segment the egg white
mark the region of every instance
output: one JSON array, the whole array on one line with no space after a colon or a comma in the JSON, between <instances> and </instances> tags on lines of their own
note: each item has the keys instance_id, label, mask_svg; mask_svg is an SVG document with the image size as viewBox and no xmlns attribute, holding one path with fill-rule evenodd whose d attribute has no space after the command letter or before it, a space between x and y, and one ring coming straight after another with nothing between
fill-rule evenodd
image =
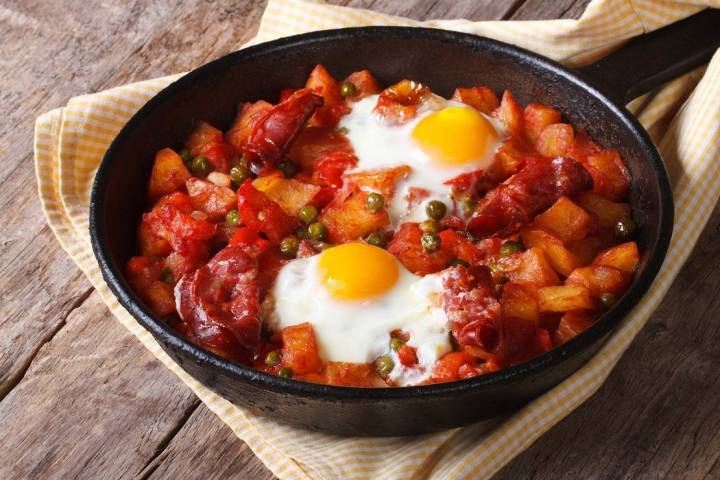
<instances>
[{"instance_id":1,"label":"egg white","mask_svg":"<svg viewBox=\"0 0 720 480\"><path fill-rule=\"evenodd\" d=\"M351 105L352 111L341 119L339 126L347 129L347 136L358 159L358 163L354 171L377 169L406 165L411 166L411 173L398 185L393 199L389 202L388 209L393 226L407 221L420 222L426 219L425 204L431 200L442 200L451 212L453 205L450 195L450 187L445 182L461 174L480 169L486 169L493 164L495 152L505 131L504 127L499 121L480 112L492 125L498 133L498 140L488 148L486 155L464 165L454 166L442 166L428 157L412 137L412 131L421 120L431 114L451 106L473 108L465 104L434 95L420 106L417 116L404 125L390 125L372 112L377 103L378 95L371 95ZM407 200L408 191L413 187L428 189L430 196L414 208L409 208Z\"/></svg>"},{"instance_id":2,"label":"egg white","mask_svg":"<svg viewBox=\"0 0 720 480\"><path fill-rule=\"evenodd\" d=\"M321 357L326 361L365 363L373 362L380 355L392 355L396 365L388 378L397 385L415 385L428 378L437 360L452 349L449 337L449 326L442 304L442 284L439 274L422 277L414 275L399 264L399 277L393 288L378 297L362 300L343 300L332 297L322 284L318 266L320 255L291 261L282 268L264 306L266 321L271 329L278 331L286 327L307 322L312 324ZM418 365L411 368L404 367L389 346L390 332L400 328L411 335L407 344L417 349Z\"/></svg>"}]
</instances>

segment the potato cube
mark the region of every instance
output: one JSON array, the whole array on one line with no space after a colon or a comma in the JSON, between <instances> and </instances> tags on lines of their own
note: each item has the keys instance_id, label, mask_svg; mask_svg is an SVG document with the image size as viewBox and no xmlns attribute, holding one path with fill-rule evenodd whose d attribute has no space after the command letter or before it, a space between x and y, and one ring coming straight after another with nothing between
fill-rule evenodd
<instances>
[{"instance_id":1,"label":"potato cube","mask_svg":"<svg viewBox=\"0 0 720 480\"><path fill-rule=\"evenodd\" d=\"M526 320L531 321L537 324L540 319L537 298L537 288L534 284L525 283L509 282L502 287L501 302L502 312L503 316L508 317L520 318Z\"/></svg>"},{"instance_id":2,"label":"potato cube","mask_svg":"<svg viewBox=\"0 0 720 480\"><path fill-rule=\"evenodd\" d=\"M539 286L556 285L559 283L559 277L553 269L542 250L538 248L530 248L525 251L500 260L498 263L498 269L507 276L510 281L515 282L526 282L533 283Z\"/></svg>"},{"instance_id":3,"label":"potato cube","mask_svg":"<svg viewBox=\"0 0 720 480\"><path fill-rule=\"evenodd\" d=\"M452 96L452 100L458 101L466 104L486 114L490 114L499 107L500 103L497 97L493 91L487 87L471 87L469 88L457 88Z\"/></svg>"},{"instance_id":4,"label":"potato cube","mask_svg":"<svg viewBox=\"0 0 720 480\"><path fill-rule=\"evenodd\" d=\"M595 309L597 305L589 289L581 285L565 285L561 286L553 286L543 287L538 290L539 311L543 312L565 312L573 310L590 310Z\"/></svg>"},{"instance_id":5,"label":"potato cube","mask_svg":"<svg viewBox=\"0 0 720 480\"><path fill-rule=\"evenodd\" d=\"M185 146L189 151L192 156L197 156L202 154L204 147L212 143L218 143L223 141L223 132L206 122L201 122L195 130L190 135L186 141Z\"/></svg>"},{"instance_id":6,"label":"potato cube","mask_svg":"<svg viewBox=\"0 0 720 480\"><path fill-rule=\"evenodd\" d=\"M633 273L638 267L640 260L640 254L636 242L628 242L616 246L602 252L596 257L592 263L600 265L606 265L614 267L626 273Z\"/></svg>"},{"instance_id":7,"label":"potato cube","mask_svg":"<svg viewBox=\"0 0 720 480\"><path fill-rule=\"evenodd\" d=\"M505 90L499 107L492 112L492 115L504 124L505 128L513 135L521 135L523 131L523 111L512 94L509 90Z\"/></svg>"},{"instance_id":8,"label":"potato cube","mask_svg":"<svg viewBox=\"0 0 720 480\"><path fill-rule=\"evenodd\" d=\"M619 203L609 200L604 197L592 192L582 192L577 199L577 203L584 209L595 216L598 221L600 229L610 232L614 230L616 224L619 220L631 217L631 209L629 204L625 203Z\"/></svg>"},{"instance_id":9,"label":"potato cube","mask_svg":"<svg viewBox=\"0 0 720 480\"><path fill-rule=\"evenodd\" d=\"M563 276L569 275L572 270L582 265L580 259L570 252L557 237L537 228L528 227L521 230L520 234L524 244L529 247L533 247L541 249L554 269Z\"/></svg>"},{"instance_id":10,"label":"potato cube","mask_svg":"<svg viewBox=\"0 0 720 480\"><path fill-rule=\"evenodd\" d=\"M629 189L631 180L630 175L622 160L620 154L615 150L607 149L595 154L587 157L587 164L594 168L588 169L593 177L594 185L593 191L611 200L619 200L623 198Z\"/></svg>"},{"instance_id":11,"label":"potato cube","mask_svg":"<svg viewBox=\"0 0 720 480\"><path fill-rule=\"evenodd\" d=\"M620 295L626 291L630 283L631 279L630 275L614 267L605 265L589 265L591 266L577 268L569 275L565 282L566 285L582 285L589 289L594 296L599 296L605 293L611 293Z\"/></svg>"},{"instance_id":12,"label":"potato cube","mask_svg":"<svg viewBox=\"0 0 720 480\"><path fill-rule=\"evenodd\" d=\"M548 126L552 124L556 124L561 121L561 113L557 110L551 107L537 103L531 103L525 107L523 114L524 124L526 136L533 142L537 140L543 130Z\"/></svg>"},{"instance_id":13,"label":"potato cube","mask_svg":"<svg viewBox=\"0 0 720 480\"><path fill-rule=\"evenodd\" d=\"M571 148L574 138L574 132L571 125L562 123L558 123L549 125L543 129L535 141L535 147L540 154L549 157L563 156Z\"/></svg>"},{"instance_id":14,"label":"potato cube","mask_svg":"<svg viewBox=\"0 0 720 480\"><path fill-rule=\"evenodd\" d=\"M592 227L593 220L590 214L585 211L566 196L562 196L556 201L554 205L547 210L536 217L534 223L539 228L555 236L565 244L585 238Z\"/></svg>"},{"instance_id":15,"label":"potato cube","mask_svg":"<svg viewBox=\"0 0 720 480\"><path fill-rule=\"evenodd\" d=\"M281 332L282 344L282 365L291 368L295 374L300 375L320 372L323 368L323 363L320 357L312 325L308 323L303 323L284 328Z\"/></svg>"},{"instance_id":16,"label":"potato cube","mask_svg":"<svg viewBox=\"0 0 720 480\"><path fill-rule=\"evenodd\" d=\"M567 312L563 315L558 326L553 335L553 344L556 346L567 342L593 325L594 321L593 317L588 311L581 310Z\"/></svg>"},{"instance_id":17,"label":"potato cube","mask_svg":"<svg viewBox=\"0 0 720 480\"><path fill-rule=\"evenodd\" d=\"M192 176L184 164L181 157L170 148L166 148L157 152L150 177L148 188L148 196L152 202L163 196L182 189L187 179Z\"/></svg>"},{"instance_id":18,"label":"potato cube","mask_svg":"<svg viewBox=\"0 0 720 480\"><path fill-rule=\"evenodd\" d=\"M281 207L285 213L293 217L297 217L301 209L310 202L320 190L319 186L309 184L293 179L287 179L279 175L270 175L256 178L253 182L253 186L258 190L264 193Z\"/></svg>"}]
</instances>

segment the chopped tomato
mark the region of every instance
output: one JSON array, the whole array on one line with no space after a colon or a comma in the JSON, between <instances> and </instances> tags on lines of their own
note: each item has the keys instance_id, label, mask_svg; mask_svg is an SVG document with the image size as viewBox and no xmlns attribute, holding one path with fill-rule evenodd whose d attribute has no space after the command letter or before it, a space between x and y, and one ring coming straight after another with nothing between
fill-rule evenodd
<instances>
[{"instance_id":1,"label":"chopped tomato","mask_svg":"<svg viewBox=\"0 0 720 480\"><path fill-rule=\"evenodd\" d=\"M417 82L409 80L404 80L387 88L380 93L374 112L375 112L391 125L400 125L406 123L417 115L417 109L431 94L430 89L426 86Z\"/></svg>"},{"instance_id":2,"label":"chopped tomato","mask_svg":"<svg viewBox=\"0 0 720 480\"><path fill-rule=\"evenodd\" d=\"M320 358L313 329L311 323L305 323L284 328L281 333L282 343L282 364L287 367L291 368L294 374L300 375L320 372L323 368L323 363Z\"/></svg>"},{"instance_id":3,"label":"chopped tomato","mask_svg":"<svg viewBox=\"0 0 720 480\"><path fill-rule=\"evenodd\" d=\"M257 190L252 184L252 180L248 179L240 187L237 192L238 200L238 210L242 221L244 225L258 232L264 233L271 242L277 244L299 226L298 220L286 214L280 206L268 198L264 193Z\"/></svg>"}]
</instances>

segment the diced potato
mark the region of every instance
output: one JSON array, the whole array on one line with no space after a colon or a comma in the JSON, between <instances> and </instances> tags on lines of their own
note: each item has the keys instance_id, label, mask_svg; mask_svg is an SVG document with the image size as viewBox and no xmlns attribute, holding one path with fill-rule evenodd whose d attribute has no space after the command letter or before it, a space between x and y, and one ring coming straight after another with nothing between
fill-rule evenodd
<instances>
[{"instance_id":1,"label":"diced potato","mask_svg":"<svg viewBox=\"0 0 720 480\"><path fill-rule=\"evenodd\" d=\"M319 373L324 367L323 363L320 357L313 329L311 323L304 323L284 328L281 332L282 345L282 366L291 368L295 374L300 375L315 373Z\"/></svg>"},{"instance_id":2,"label":"diced potato","mask_svg":"<svg viewBox=\"0 0 720 480\"><path fill-rule=\"evenodd\" d=\"M318 127L305 127L293 141L290 147L289 156L295 162L305 170L312 169L316 162L326 154L337 152L352 154L352 148L346 136L339 132L334 128Z\"/></svg>"},{"instance_id":3,"label":"diced potato","mask_svg":"<svg viewBox=\"0 0 720 480\"><path fill-rule=\"evenodd\" d=\"M568 153L569 156L579 162L586 163L587 158L591 155L596 154L601 151L600 146L595 143L585 130L581 130L576 132L573 144Z\"/></svg>"},{"instance_id":4,"label":"diced potato","mask_svg":"<svg viewBox=\"0 0 720 480\"><path fill-rule=\"evenodd\" d=\"M328 362L325 369L322 383L339 386L370 387L386 386L375 370L370 364L362 363Z\"/></svg>"},{"instance_id":5,"label":"diced potato","mask_svg":"<svg viewBox=\"0 0 720 480\"><path fill-rule=\"evenodd\" d=\"M359 172L346 174L344 177L347 184L359 187L362 191L374 192L378 192L387 197L393 196L397 182L406 177L411 171L410 167L406 166L398 166L400 167L387 168L383 169L367 170Z\"/></svg>"},{"instance_id":6,"label":"diced potato","mask_svg":"<svg viewBox=\"0 0 720 480\"><path fill-rule=\"evenodd\" d=\"M526 283L508 282L502 286L501 303L503 316L519 318L537 323L540 319L537 298L537 287L532 284Z\"/></svg>"},{"instance_id":7,"label":"diced potato","mask_svg":"<svg viewBox=\"0 0 720 480\"><path fill-rule=\"evenodd\" d=\"M594 186L593 191L611 200L617 201L622 199L626 194L630 186L630 175L622 160L621 155L615 150L607 149L595 154L587 157L587 164L594 168L589 170L593 178Z\"/></svg>"},{"instance_id":8,"label":"diced potato","mask_svg":"<svg viewBox=\"0 0 720 480\"><path fill-rule=\"evenodd\" d=\"M251 134L255 126L262 117L272 108L271 104L263 100L255 102L243 104L238 113L230 129L225 134L225 141L233 146L239 151L241 151Z\"/></svg>"},{"instance_id":9,"label":"diced potato","mask_svg":"<svg viewBox=\"0 0 720 480\"><path fill-rule=\"evenodd\" d=\"M142 255L145 257L152 258L166 256L172 252L172 248L167 240L155 234L147 221L143 219L140 224L138 230L138 241Z\"/></svg>"},{"instance_id":10,"label":"diced potato","mask_svg":"<svg viewBox=\"0 0 720 480\"><path fill-rule=\"evenodd\" d=\"M589 289L581 285L564 285L562 286L552 286L540 288L538 292L539 311L544 312L565 312L573 310L590 310L595 309L597 305Z\"/></svg>"},{"instance_id":11,"label":"diced potato","mask_svg":"<svg viewBox=\"0 0 720 480\"><path fill-rule=\"evenodd\" d=\"M157 152L153 166L148 187L148 196L152 202L163 196L182 189L187 179L192 176L184 164L181 157L170 148L166 148Z\"/></svg>"},{"instance_id":12,"label":"diced potato","mask_svg":"<svg viewBox=\"0 0 720 480\"><path fill-rule=\"evenodd\" d=\"M574 139L574 132L571 125L562 123L557 123L549 125L543 129L535 141L535 146L539 153L548 157L564 156L571 147Z\"/></svg>"},{"instance_id":13,"label":"diced potato","mask_svg":"<svg viewBox=\"0 0 720 480\"><path fill-rule=\"evenodd\" d=\"M265 193L270 199L274 201L290 216L297 217L300 211L305 205L309 204L315 195L320 191L320 187L306 183L293 179L287 179L281 176L269 175L270 176L258 177L253 182L253 186L258 190Z\"/></svg>"},{"instance_id":14,"label":"diced potato","mask_svg":"<svg viewBox=\"0 0 720 480\"><path fill-rule=\"evenodd\" d=\"M605 293L611 293L619 295L626 291L630 283L631 279L630 275L614 267L605 265L589 265L591 266L577 268L571 273L565 281L566 285L582 285L589 289L594 296L599 296Z\"/></svg>"},{"instance_id":15,"label":"diced potato","mask_svg":"<svg viewBox=\"0 0 720 480\"><path fill-rule=\"evenodd\" d=\"M195 209L199 210L207 214L208 219L215 221L224 219L225 215L231 210L237 208L237 198L235 193L231 188L218 186L212 183L195 177L192 177L187 180L186 185L187 190Z\"/></svg>"},{"instance_id":16,"label":"diced potato","mask_svg":"<svg viewBox=\"0 0 720 480\"><path fill-rule=\"evenodd\" d=\"M490 114L501 105L497 97L493 91L487 87L470 87L468 88L457 88L452 96L452 100L458 101L466 104L486 114Z\"/></svg>"},{"instance_id":17,"label":"diced potato","mask_svg":"<svg viewBox=\"0 0 720 480\"><path fill-rule=\"evenodd\" d=\"M320 220L326 227L328 240L333 243L342 243L363 237L375 231L385 227L389 224L389 217L387 211L371 212L367 207L367 201L368 193L358 190L346 196L338 196L323 209Z\"/></svg>"},{"instance_id":18,"label":"diced potato","mask_svg":"<svg viewBox=\"0 0 720 480\"><path fill-rule=\"evenodd\" d=\"M553 344L556 346L567 342L590 327L594 322L592 315L586 311L581 310L567 312L563 315L558 326L553 335Z\"/></svg>"},{"instance_id":19,"label":"diced potato","mask_svg":"<svg viewBox=\"0 0 720 480\"><path fill-rule=\"evenodd\" d=\"M574 255L579 258L582 265L587 265L594 262L592 261L602 249L608 245L608 242L598 235L592 234L582 239L566 243L566 248Z\"/></svg>"},{"instance_id":20,"label":"diced potato","mask_svg":"<svg viewBox=\"0 0 720 480\"><path fill-rule=\"evenodd\" d=\"M552 266L557 272L564 276L569 275L573 270L581 265L580 259L570 252L557 237L537 228L527 227L521 230L521 237L523 242L526 246L539 248L542 250Z\"/></svg>"},{"instance_id":21,"label":"diced potato","mask_svg":"<svg viewBox=\"0 0 720 480\"><path fill-rule=\"evenodd\" d=\"M561 120L561 113L557 110L551 107L537 103L531 103L525 107L523 114L525 132L528 138L533 142L537 140L543 130L548 126L552 124L558 124Z\"/></svg>"},{"instance_id":22,"label":"diced potato","mask_svg":"<svg viewBox=\"0 0 720 480\"><path fill-rule=\"evenodd\" d=\"M626 273L633 273L638 267L640 260L640 254L636 242L628 242L616 246L602 252L594 259L592 263L600 265L606 265L614 267Z\"/></svg>"},{"instance_id":23,"label":"diced potato","mask_svg":"<svg viewBox=\"0 0 720 480\"><path fill-rule=\"evenodd\" d=\"M614 202L592 192L582 192L577 199L577 203L584 209L596 217L600 228L606 231L612 232L619 220L631 217L631 208L629 204Z\"/></svg>"},{"instance_id":24,"label":"diced potato","mask_svg":"<svg viewBox=\"0 0 720 480\"><path fill-rule=\"evenodd\" d=\"M357 101L370 95L379 94L382 89L373 75L367 70L353 72L344 80L351 83L355 86L355 93L348 98L353 101Z\"/></svg>"},{"instance_id":25,"label":"diced potato","mask_svg":"<svg viewBox=\"0 0 720 480\"><path fill-rule=\"evenodd\" d=\"M206 122L201 122L195 130L191 133L186 142L185 146L189 151L191 155L196 156L201 154L204 147L209 144L213 143L222 142L223 136L222 132L218 129Z\"/></svg>"},{"instance_id":26,"label":"diced potato","mask_svg":"<svg viewBox=\"0 0 720 480\"><path fill-rule=\"evenodd\" d=\"M525 251L500 260L498 263L499 270L507 276L510 281L515 282L528 282L537 284L538 286L557 285L560 281L558 275L553 269L542 250L538 248L530 248Z\"/></svg>"},{"instance_id":27,"label":"diced potato","mask_svg":"<svg viewBox=\"0 0 720 480\"><path fill-rule=\"evenodd\" d=\"M563 196L557 200L555 204L535 218L534 224L541 229L555 236L565 244L585 238L592 227L592 216L567 197Z\"/></svg>"},{"instance_id":28,"label":"diced potato","mask_svg":"<svg viewBox=\"0 0 720 480\"><path fill-rule=\"evenodd\" d=\"M340 85L329 73L323 65L317 65L310 74L306 83L307 88L322 96L324 101L323 105L317 109L313 115L308 121L308 125L313 126L328 127L332 127L336 125L342 115L349 112L349 108L340 94Z\"/></svg>"},{"instance_id":29,"label":"diced potato","mask_svg":"<svg viewBox=\"0 0 720 480\"><path fill-rule=\"evenodd\" d=\"M523 131L523 111L512 94L509 90L505 90L499 107L492 112L492 115L503 123L506 129L513 135L521 135Z\"/></svg>"},{"instance_id":30,"label":"diced potato","mask_svg":"<svg viewBox=\"0 0 720 480\"><path fill-rule=\"evenodd\" d=\"M175 303L174 290L171 284L161 281L153 281L143 293L144 300L147 302L148 306L153 313L159 317L163 317L175 312Z\"/></svg>"},{"instance_id":31,"label":"diced potato","mask_svg":"<svg viewBox=\"0 0 720 480\"><path fill-rule=\"evenodd\" d=\"M495 182L489 187L493 188L499 183L505 180L519 171L525 163L525 160L528 155L527 147L524 142L517 139L517 137L509 137L497 149L495 155L495 160L485 173L485 178L490 178Z\"/></svg>"}]
</instances>

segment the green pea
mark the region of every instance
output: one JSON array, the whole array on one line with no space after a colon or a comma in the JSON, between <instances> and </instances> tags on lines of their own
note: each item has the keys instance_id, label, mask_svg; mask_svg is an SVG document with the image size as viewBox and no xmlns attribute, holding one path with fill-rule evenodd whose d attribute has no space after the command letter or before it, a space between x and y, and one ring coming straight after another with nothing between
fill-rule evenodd
<instances>
[{"instance_id":1,"label":"green pea","mask_svg":"<svg viewBox=\"0 0 720 480\"><path fill-rule=\"evenodd\" d=\"M179 156L182 158L183 162L187 167L191 167L193 158L188 149L183 149L179 152Z\"/></svg>"},{"instance_id":2,"label":"green pea","mask_svg":"<svg viewBox=\"0 0 720 480\"><path fill-rule=\"evenodd\" d=\"M441 241L439 236L432 234L424 234L421 238L421 244L423 248L426 252L431 253L436 251L440 249L441 245Z\"/></svg>"},{"instance_id":3,"label":"green pea","mask_svg":"<svg viewBox=\"0 0 720 480\"><path fill-rule=\"evenodd\" d=\"M349 133L349 129L346 127L340 127L339 129L338 127L338 132L344 135L347 135Z\"/></svg>"},{"instance_id":4,"label":"green pea","mask_svg":"<svg viewBox=\"0 0 720 480\"><path fill-rule=\"evenodd\" d=\"M299 171L299 167L295 163L288 159L280 163L278 167L283 173L286 178L291 178L295 176Z\"/></svg>"},{"instance_id":5,"label":"green pea","mask_svg":"<svg viewBox=\"0 0 720 480\"><path fill-rule=\"evenodd\" d=\"M368 210L372 212L377 212L381 211L384 207L385 203L385 199L383 195L379 193L374 192L369 194L366 202Z\"/></svg>"},{"instance_id":6,"label":"green pea","mask_svg":"<svg viewBox=\"0 0 720 480\"><path fill-rule=\"evenodd\" d=\"M392 371L394 367L394 362L390 356L385 355L377 358L375 363L376 369L381 376L385 376L389 375Z\"/></svg>"},{"instance_id":7,"label":"green pea","mask_svg":"<svg viewBox=\"0 0 720 480\"><path fill-rule=\"evenodd\" d=\"M295 235L298 239L302 240L306 240L309 239L308 230L306 227L300 227L295 231Z\"/></svg>"},{"instance_id":8,"label":"green pea","mask_svg":"<svg viewBox=\"0 0 720 480\"><path fill-rule=\"evenodd\" d=\"M324 240L326 233L326 229L323 223L318 222L314 222L308 226L308 235L311 240Z\"/></svg>"},{"instance_id":9,"label":"green pea","mask_svg":"<svg viewBox=\"0 0 720 480\"><path fill-rule=\"evenodd\" d=\"M287 367L281 367L278 372L278 376L285 378L292 378L294 373L292 369L293 368Z\"/></svg>"},{"instance_id":10,"label":"green pea","mask_svg":"<svg viewBox=\"0 0 720 480\"><path fill-rule=\"evenodd\" d=\"M233 164L234 167L238 167L244 170L245 170L249 171L250 169L248 160L243 154L241 157L236 160Z\"/></svg>"},{"instance_id":11,"label":"green pea","mask_svg":"<svg viewBox=\"0 0 720 480\"><path fill-rule=\"evenodd\" d=\"M419 227L422 232L429 234L436 234L440 229L440 223L436 220L432 219L428 219L420 223Z\"/></svg>"},{"instance_id":12,"label":"green pea","mask_svg":"<svg viewBox=\"0 0 720 480\"><path fill-rule=\"evenodd\" d=\"M384 235L380 232L374 232L370 234L366 237L367 243L382 248L385 246L385 240Z\"/></svg>"},{"instance_id":13,"label":"green pea","mask_svg":"<svg viewBox=\"0 0 720 480\"><path fill-rule=\"evenodd\" d=\"M506 257L524 250L524 246L521 242L515 241L507 241L501 245L499 252L501 257Z\"/></svg>"},{"instance_id":14,"label":"green pea","mask_svg":"<svg viewBox=\"0 0 720 480\"><path fill-rule=\"evenodd\" d=\"M235 226L239 225L240 221L239 213L238 210L234 209L232 210L226 214L225 221L228 226Z\"/></svg>"},{"instance_id":15,"label":"green pea","mask_svg":"<svg viewBox=\"0 0 720 480\"><path fill-rule=\"evenodd\" d=\"M605 293L601 294L599 298L600 302L604 308L608 309L612 307L617 301L618 300L617 295L607 292L609 293Z\"/></svg>"},{"instance_id":16,"label":"green pea","mask_svg":"<svg viewBox=\"0 0 720 480\"><path fill-rule=\"evenodd\" d=\"M493 264L489 264L488 267L492 273L500 273L501 271L500 265L497 263L491 263Z\"/></svg>"},{"instance_id":17,"label":"green pea","mask_svg":"<svg viewBox=\"0 0 720 480\"><path fill-rule=\"evenodd\" d=\"M308 225L315 222L318 216L318 210L315 206L311 205L303 206L299 212L299 217L304 224Z\"/></svg>"},{"instance_id":18,"label":"green pea","mask_svg":"<svg viewBox=\"0 0 720 480\"><path fill-rule=\"evenodd\" d=\"M475 208L476 204L470 197L465 197L465 198L461 200L460 204L462 209L465 216L467 216L471 215Z\"/></svg>"},{"instance_id":19,"label":"green pea","mask_svg":"<svg viewBox=\"0 0 720 480\"><path fill-rule=\"evenodd\" d=\"M167 267L166 267L162 269L161 280L166 283L173 283L174 279L174 277L173 273L171 269Z\"/></svg>"},{"instance_id":20,"label":"green pea","mask_svg":"<svg viewBox=\"0 0 720 480\"><path fill-rule=\"evenodd\" d=\"M275 366L279 364L281 360L281 356L279 351L278 350L269 351L264 360L265 365L269 366L270 367Z\"/></svg>"},{"instance_id":21,"label":"green pea","mask_svg":"<svg viewBox=\"0 0 720 480\"><path fill-rule=\"evenodd\" d=\"M446 205L442 202L438 200L432 200L427 204L426 209L426 213L430 219L440 220L447 214L447 209Z\"/></svg>"},{"instance_id":22,"label":"green pea","mask_svg":"<svg viewBox=\"0 0 720 480\"><path fill-rule=\"evenodd\" d=\"M449 265L451 267L459 266L468 267L469 265L469 263L467 261L457 258L451 261Z\"/></svg>"},{"instance_id":23,"label":"green pea","mask_svg":"<svg viewBox=\"0 0 720 480\"><path fill-rule=\"evenodd\" d=\"M286 258L290 259L296 257L298 250L300 241L295 235L291 235L286 237L281 241L279 246L281 254Z\"/></svg>"},{"instance_id":24,"label":"green pea","mask_svg":"<svg viewBox=\"0 0 720 480\"><path fill-rule=\"evenodd\" d=\"M405 345L404 341L398 338L391 338L390 342L390 346L393 351L398 351Z\"/></svg>"},{"instance_id":25,"label":"green pea","mask_svg":"<svg viewBox=\"0 0 720 480\"><path fill-rule=\"evenodd\" d=\"M346 81L347 82L343 82L340 86L340 93L343 98L351 96L355 94L356 90L356 88L354 84Z\"/></svg>"},{"instance_id":26,"label":"green pea","mask_svg":"<svg viewBox=\"0 0 720 480\"><path fill-rule=\"evenodd\" d=\"M237 187L241 185L244 181L250 177L250 171L246 168L239 165L235 165L237 166L232 167L230 171L230 176L232 180L234 186Z\"/></svg>"},{"instance_id":27,"label":"green pea","mask_svg":"<svg viewBox=\"0 0 720 480\"><path fill-rule=\"evenodd\" d=\"M202 156L198 156L193 159L191 167L192 172L195 176L199 176L203 177L207 176L210 172L210 164L206 157Z\"/></svg>"},{"instance_id":28,"label":"green pea","mask_svg":"<svg viewBox=\"0 0 720 480\"><path fill-rule=\"evenodd\" d=\"M626 241L632 238L635 232L637 227L634 221L630 218L619 219L615 226L614 234L617 239L621 241Z\"/></svg>"}]
</instances>

